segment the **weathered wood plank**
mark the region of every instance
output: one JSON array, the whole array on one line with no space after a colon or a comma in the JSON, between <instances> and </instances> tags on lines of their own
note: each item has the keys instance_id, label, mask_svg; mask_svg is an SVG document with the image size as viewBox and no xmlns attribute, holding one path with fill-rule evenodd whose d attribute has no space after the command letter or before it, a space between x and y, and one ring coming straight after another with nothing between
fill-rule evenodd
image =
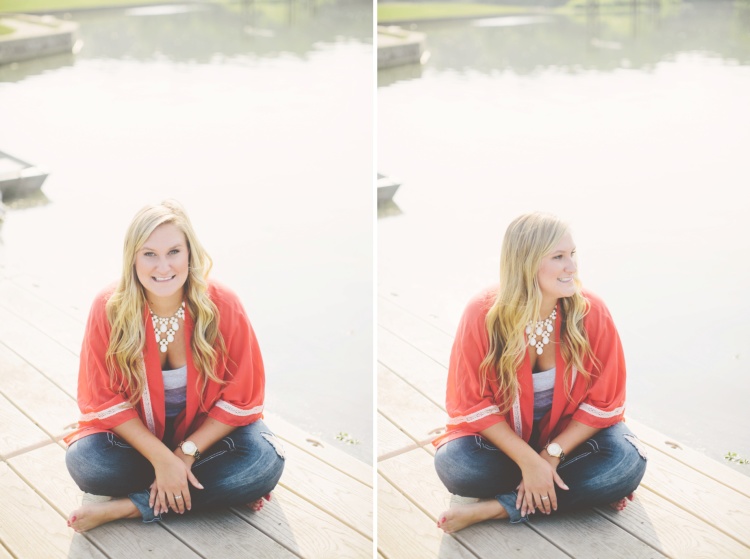
<instances>
[{"instance_id":1,"label":"weathered wood plank","mask_svg":"<svg viewBox=\"0 0 750 559\"><path fill-rule=\"evenodd\" d=\"M683 509L658 496L647 488L642 486L636 492L636 499L627 506L625 515L606 507L597 508L598 512L606 517L612 522L668 556L689 559L709 559L717 557L728 558L750 558L750 549L702 521L689 511Z\"/></svg>"},{"instance_id":2,"label":"weathered wood plank","mask_svg":"<svg viewBox=\"0 0 750 559\"><path fill-rule=\"evenodd\" d=\"M308 454L324 462L329 466L353 478L370 487L373 485L373 467L344 452L318 440L307 433L276 415L264 412L265 422L273 432L286 442L294 445Z\"/></svg>"},{"instance_id":3,"label":"weathered wood plank","mask_svg":"<svg viewBox=\"0 0 750 559\"><path fill-rule=\"evenodd\" d=\"M0 339L4 345L34 367L55 384L72 397L76 397L78 368L79 364L78 355L45 335L27 322L0 307Z\"/></svg>"},{"instance_id":4,"label":"weathered wood plank","mask_svg":"<svg viewBox=\"0 0 750 559\"><path fill-rule=\"evenodd\" d=\"M529 523L531 528L559 547L567 554L578 559L594 559L604 557L608 559L631 559L635 557L646 559L662 559L664 555L602 516L591 510L546 516L541 514L532 515ZM626 515L630 513L627 509L619 514Z\"/></svg>"},{"instance_id":5,"label":"weathered wood plank","mask_svg":"<svg viewBox=\"0 0 750 559\"><path fill-rule=\"evenodd\" d=\"M0 391L40 427L53 437L64 432L66 425L75 420L79 413L77 404L72 397L64 392L38 371L0 343L0 362L3 366L0 370Z\"/></svg>"},{"instance_id":6,"label":"weathered wood plank","mask_svg":"<svg viewBox=\"0 0 750 559\"><path fill-rule=\"evenodd\" d=\"M453 537L444 534L435 526L435 521L426 515L385 479L381 477L378 481L378 551L388 559L404 559L440 557L447 559L473 559L478 558Z\"/></svg>"},{"instance_id":7,"label":"weathered wood plank","mask_svg":"<svg viewBox=\"0 0 750 559\"><path fill-rule=\"evenodd\" d=\"M18 410L1 392L0 394L0 423L3 427L0 431L0 456L4 457L28 446L44 442L48 442L53 440L37 426L27 417Z\"/></svg>"},{"instance_id":8,"label":"weathered wood plank","mask_svg":"<svg viewBox=\"0 0 750 559\"><path fill-rule=\"evenodd\" d=\"M406 383L389 369L379 364L378 369L378 406L381 413L405 432L417 443L432 439L445 425L445 412Z\"/></svg>"},{"instance_id":9,"label":"weathered wood plank","mask_svg":"<svg viewBox=\"0 0 750 559\"><path fill-rule=\"evenodd\" d=\"M433 523L437 521L438 515L449 508L453 502L451 496L440 481L434 468L432 455L424 449L417 449L379 463L379 474L402 493L429 517ZM566 557L557 547L526 526L517 526L498 521L480 523L450 536L458 540L468 549L480 557L490 557L503 556L534 559L540 557L551 558ZM394 425L387 422L381 423L385 437L399 440L393 444L402 444L409 439Z\"/></svg>"},{"instance_id":10,"label":"weathered wood plank","mask_svg":"<svg viewBox=\"0 0 750 559\"><path fill-rule=\"evenodd\" d=\"M67 532L74 532L64 524L70 512L81 506L81 493L68 473L64 461L65 451L58 445L50 445L15 457L8 462L35 492L42 495L51 503ZM139 554L168 559L176 557L199 557L195 553L159 525L147 524L132 519L118 521L101 526L87 533L86 537L113 558L132 559L133 555Z\"/></svg>"},{"instance_id":11,"label":"weathered wood plank","mask_svg":"<svg viewBox=\"0 0 750 559\"><path fill-rule=\"evenodd\" d=\"M75 534L66 524L65 520L4 463L0 463L0 485L3 489L3 505L0 509L0 539L15 557L47 559L68 558ZM85 552L85 557L105 558L93 545L79 536L76 548Z\"/></svg>"},{"instance_id":12,"label":"weathered wood plank","mask_svg":"<svg viewBox=\"0 0 750 559\"><path fill-rule=\"evenodd\" d=\"M378 331L378 361L387 367L410 384L439 407L444 408L446 392L447 372L447 366L426 355L417 348L382 327ZM445 355L445 363L449 360L449 355Z\"/></svg>"},{"instance_id":13,"label":"weathered wood plank","mask_svg":"<svg viewBox=\"0 0 750 559\"><path fill-rule=\"evenodd\" d=\"M261 557L270 557L282 559L291 559L298 556L287 549L262 532L254 528L244 520L228 510L218 510L214 511L204 511L199 514L166 515L163 522L164 528L200 555L207 558L219 556L228 559L245 559L250 555Z\"/></svg>"},{"instance_id":14,"label":"weathered wood plank","mask_svg":"<svg viewBox=\"0 0 750 559\"><path fill-rule=\"evenodd\" d=\"M750 476L744 475L709 457L686 446L642 423L628 417L627 424L640 439L647 444L691 468L704 474L732 489L750 498Z\"/></svg>"},{"instance_id":15,"label":"weathered wood plank","mask_svg":"<svg viewBox=\"0 0 750 559\"><path fill-rule=\"evenodd\" d=\"M688 467L655 449L648 452L648 465L642 484L661 497L692 513L717 529L731 536L746 546L750 546L750 499L739 493Z\"/></svg>"},{"instance_id":16,"label":"weathered wood plank","mask_svg":"<svg viewBox=\"0 0 750 559\"><path fill-rule=\"evenodd\" d=\"M453 341L453 335L436 327L392 302L380 297L378 301L378 323L392 333L415 347L439 363L447 363Z\"/></svg>"},{"instance_id":17,"label":"weathered wood plank","mask_svg":"<svg viewBox=\"0 0 750 559\"><path fill-rule=\"evenodd\" d=\"M372 538L373 509L372 488L338 471L325 466L323 462L309 455L293 445L286 445L287 465L280 482L282 486L320 507L345 524L369 539Z\"/></svg>"},{"instance_id":18,"label":"weathered wood plank","mask_svg":"<svg viewBox=\"0 0 750 559\"><path fill-rule=\"evenodd\" d=\"M336 557L342 557L354 559L366 559L372 556L372 541L352 530L329 514L279 485L274 492L271 502L266 503L261 511L256 513L246 507L233 509L235 513L279 543L296 554L307 559L326 559Z\"/></svg>"},{"instance_id":19,"label":"weathered wood plank","mask_svg":"<svg viewBox=\"0 0 750 559\"><path fill-rule=\"evenodd\" d=\"M71 351L79 352L85 325L31 293L9 281L1 281L0 286L0 306L18 317L23 319L43 333L55 340Z\"/></svg>"}]
</instances>

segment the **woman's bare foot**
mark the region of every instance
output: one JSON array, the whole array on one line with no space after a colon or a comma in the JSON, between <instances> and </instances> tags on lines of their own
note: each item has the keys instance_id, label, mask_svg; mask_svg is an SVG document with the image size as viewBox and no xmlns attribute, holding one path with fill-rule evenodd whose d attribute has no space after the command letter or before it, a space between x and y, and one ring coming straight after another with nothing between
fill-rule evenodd
<instances>
[{"instance_id":1,"label":"woman's bare foot","mask_svg":"<svg viewBox=\"0 0 750 559\"><path fill-rule=\"evenodd\" d=\"M618 501L608 504L612 509L619 512L625 509L627 505L628 501L633 501L634 497L633 492L626 497L623 498Z\"/></svg>"},{"instance_id":2,"label":"woman's bare foot","mask_svg":"<svg viewBox=\"0 0 750 559\"><path fill-rule=\"evenodd\" d=\"M440 528L446 533L452 533L484 520L508 518L508 514L504 507L495 499L483 500L470 504L455 505L440 515L436 526Z\"/></svg>"},{"instance_id":3,"label":"woman's bare foot","mask_svg":"<svg viewBox=\"0 0 750 559\"><path fill-rule=\"evenodd\" d=\"M261 498L247 505L249 507L256 512L262 509L264 504L264 500L270 502L271 498L271 492Z\"/></svg>"},{"instance_id":4,"label":"woman's bare foot","mask_svg":"<svg viewBox=\"0 0 750 559\"><path fill-rule=\"evenodd\" d=\"M141 518L140 512L130 499L126 498L121 498L108 501L88 503L77 509L70 514L68 521L68 526L72 528L77 532L82 532L90 530L105 523L124 518Z\"/></svg>"}]
</instances>

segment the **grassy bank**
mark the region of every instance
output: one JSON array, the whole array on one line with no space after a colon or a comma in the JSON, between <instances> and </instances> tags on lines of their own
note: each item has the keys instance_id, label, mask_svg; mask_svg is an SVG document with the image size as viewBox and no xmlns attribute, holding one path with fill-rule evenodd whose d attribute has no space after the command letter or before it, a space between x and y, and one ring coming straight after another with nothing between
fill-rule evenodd
<instances>
[{"instance_id":1,"label":"grassy bank","mask_svg":"<svg viewBox=\"0 0 750 559\"><path fill-rule=\"evenodd\" d=\"M377 10L377 20L379 24L386 24L401 21L417 21L429 19L473 17L512 14L529 10L527 8L512 6L502 6L473 3L449 2L419 3L400 2L388 3L378 3Z\"/></svg>"},{"instance_id":2,"label":"grassy bank","mask_svg":"<svg viewBox=\"0 0 750 559\"><path fill-rule=\"evenodd\" d=\"M50 11L55 12L71 9L75 9L138 5L153 4L158 2L146 0L2 0L0 3L0 12L16 12L21 13ZM158 4L174 3L180 0L159 0Z\"/></svg>"},{"instance_id":3,"label":"grassy bank","mask_svg":"<svg viewBox=\"0 0 750 559\"><path fill-rule=\"evenodd\" d=\"M10 27L0 24L0 36L2 35L6 35L14 32L14 29Z\"/></svg>"},{"instance_id":4,"label":"grassy bank","mask_svg":"<svg viewBox=\"0 0 750 559\"><path fill-rule=\"evenodd\" d=\"M444 19L489 16L529 12L539 10L538 6L527 5L523 6L502 6L478 3L448 2L387 2L377 4L377 20L379 24L385 24L408 21L415 22L433 19ZM570 0L566 4L553 8L546 8L548 12L564 14L575 14L584 12L589 7L588 0ZM632 0L598 0L598 9L604 11L628 9L632 6ZM680 4L682 0L661 0L661 9L667 9L671 6Z\"/></svg>"}]
</instances>

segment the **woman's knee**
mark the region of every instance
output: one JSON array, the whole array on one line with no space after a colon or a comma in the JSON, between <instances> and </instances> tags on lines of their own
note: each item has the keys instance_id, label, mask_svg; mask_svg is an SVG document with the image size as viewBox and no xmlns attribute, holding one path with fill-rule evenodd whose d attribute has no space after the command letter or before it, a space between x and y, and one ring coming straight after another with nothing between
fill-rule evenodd
<instances>
[{"instance_id":1,"label":"woman's knee","mask_svg":"<svg viewBox=\"0 0 750 559\"><path fill-rule=\"evenodd\" d=\"M71 476L82 491L100 495L124 495L147 487L153 480L153 470L149 462L133 448L112 433L97 433L83 438L71 444L66 453L66 466Z\"/></svg>"}]
</instances>

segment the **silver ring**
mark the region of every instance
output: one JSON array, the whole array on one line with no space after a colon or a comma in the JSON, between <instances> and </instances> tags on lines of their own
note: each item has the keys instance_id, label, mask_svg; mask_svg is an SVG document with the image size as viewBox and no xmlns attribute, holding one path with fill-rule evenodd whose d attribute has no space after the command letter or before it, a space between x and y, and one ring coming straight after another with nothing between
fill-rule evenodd
<instances>
[{"instance_id":1,"label":"silver ring","mask_svg":"<svg viewBox=\"0 0 750 559\"><path fill-rule=\"evenodd\" d=\"M541 496L541 499L543 500L547 500L550 498L547 496Z\"/></svg>"},{"instance_id":2,"label":"silver ring","mask_svg":"<svg viewBox=\"0 0 750 559\"><path fill-rule=\"evenodd\" d=\"M182 499L182 496L180 495L175 495L174 498L177 499Z\"/></svg>"}]
</instances>

